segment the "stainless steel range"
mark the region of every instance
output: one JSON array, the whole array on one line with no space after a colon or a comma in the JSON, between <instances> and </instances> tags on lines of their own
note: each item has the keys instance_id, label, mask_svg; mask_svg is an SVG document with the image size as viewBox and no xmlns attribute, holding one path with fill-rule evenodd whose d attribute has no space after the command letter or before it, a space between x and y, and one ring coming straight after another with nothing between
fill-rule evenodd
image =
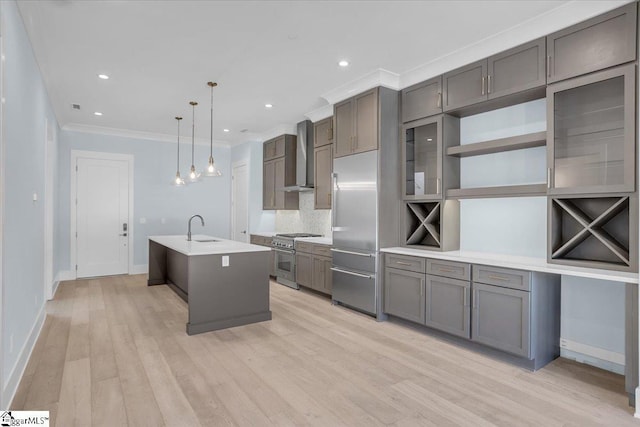
<instances>
[{"instance_id":1,"label":"stainless steel range","mask_svg":"<svg viewBox=\"0 0 640 427\"><path fill-rule=\"evenodd\" d=\"M295 239L306 237L321 237L320 235L308 233L291 233L289 234L277 234L273 238L272 243L272 247L275 252L275 270L278 283L288 286L295 289L299 289L299 285L296 283L295 254Z\"/></svg>"}]
</instances>

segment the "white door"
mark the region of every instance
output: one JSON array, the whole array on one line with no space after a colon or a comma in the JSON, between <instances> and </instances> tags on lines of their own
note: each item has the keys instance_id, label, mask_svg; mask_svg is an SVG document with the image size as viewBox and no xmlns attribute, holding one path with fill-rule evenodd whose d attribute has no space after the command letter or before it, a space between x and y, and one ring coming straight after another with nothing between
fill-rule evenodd
<instances>
[{"instance_id":1,"label":"white door","mask_svg":"<svg viewBox=\"0 0 640 427\"><path fill-rule=\"evenodd\" d=\"M249 242L248 227L248 167L246 163L234 165L232 169L232 217L233 221L232 232L232 240L244 242Z\"/></svg>"},{"instance_id":2,"label":"white door","mask_svg":"<svg viewBox=\"0 0 640 427\"><path fill-rule=\"evenodd\" d=\"M124 274L128 273L128 253L129 204L129 166L128 161L78 157L77 162L77 185L76 228L77 278Z\"/></svg>"}]
</instances>

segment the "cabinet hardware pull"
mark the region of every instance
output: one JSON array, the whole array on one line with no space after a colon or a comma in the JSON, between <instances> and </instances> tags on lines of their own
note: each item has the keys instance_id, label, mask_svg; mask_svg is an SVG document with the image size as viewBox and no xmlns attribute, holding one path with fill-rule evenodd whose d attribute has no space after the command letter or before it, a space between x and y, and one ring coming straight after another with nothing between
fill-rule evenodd
<instances>
[{"instance_id":1,"label":"cabinet hardware pull","mask_svg":"<svg viewBox=\"0 0 640 427\"><path fill-rule=\"evenodd\" d=\"M487 94L491 93L491 75L488 75L487 78Z\"/></svg>"},{"instance_id":2,"label":"cabinet hardware pull","mask_svg":"<svg viewBox=\"0 0 640 427\"><path fill-rule=\"evenodd\" d=\"M550 189L551 187L551 168L548 168L547 175L547 188Z\"/></svg>"},{"instance_id":3,"label":"cabinet hardware pull","mask_svg":"<svg viewBox=\"0 0 640 427\"><path fill-rule=\"evenodd\" d=\"M327 138L328 140L332 140L333 138L333 128L328 128L327 131Z\"/></svg>"},{"instance_id":4,"label":"cabinet hardware pull","mask_svg":"<svg viewBox=\"0 0 640 427\"><path fill-rule=\"evenodd\" d=\"M400 261L396 261L395 263L401 265L407 266L411 266L413 264L409 263Z\"/></svg>"},{"instance_id":5,"label":"cabinet hardware pull","mask_svg":"<svg viewBox=\"0 0 640 427\"><path fill-rule=\"evenodd\" d=\"M335 172L332 173L333 187L333 191L330 193L332 197L331 202L332 206L331 213L332 217L331 221L332 231L333 227L337 227L338 225L336 222L337 199L338 181L338 174Z\"/></svg>"},{"instance_id":6,"label":"cabinet hardware pull","mask_svg":"<svg viewBox=\"0 0 640 427\"><path fill-rule=\"evenodd\" d=\"M468 295L469 289L467 289L465 288L463 292L463 305L464 307L468 307L469 306L468 299Z\"/></svg>"},{"instance_id":7,"label":"cabinet hardware pull","mask_svg":"<svg viewBox=\"0 0 640 427\"><path fill-rule=\"evenodd\" d=\"M503 281L508 281L511 279L500 276L491 275L487 276L491 279Z\"/></svg>"},{"instance_id":8,"label":"cabinet hardware pull","mask_svg":"<svg viewBox=\"0 0 640 427\"><path fill-rule=\"evenodd\" d=\"M354 272L349 271L333 267L329 268L333 271L355 276L363 278L372 279L372 276Z\"/></svg>"},{"instance_id":9,"label":"cabinet hardware pull","mask_svg":"<svg viewBox=\"0 0 640 427\"><path fill-rule=\"evenodd\" d=\"M438 109L442 107L442 92L438 92L437 103L436 105Z\"/></svg>"},{"instance_id":10,"label":"cabinet hardware pull","mask_svg":"<svg viewBox=\"0 0 640 427\"><path fill-rule=\"evenodd\" d=\"M440 194L441 192L441 182L440 178L437 178L436 186L437 186L436 190L436 194Z\"/></svg>"},{"instance_id":11,"label":"cabinet hardware pull","mask_svg":"<svg viewBox=\"0 0 640 427\"><path fill-rule=\"evenodd\" d=\"M479 293L476 289L473 294L473 298L472 303L473 308L478 308L478 305Z\"/></svg>"},{"instance_id":12,"label":"cabinet hardware pull","mask_svg":"<svg viewBox=\"0 0 640 427\"><path fill-rule=\"evenodd\" d=\"M483 75L481 85L481 95L485 95L485 78Z\"/></svg>"},{"instance_id":13,"label":"cabinet hardware pull","mask_svg":"<svg viewBox=\"0 0 640 427\"><path fill-rule=\"evenodd\" d=\"M548 56L547 57L547 76L550 77L551 77L551 59L552 59L550 55Z\"/></svg>"},{"instance_id":14,"label":"cabinet hardware pull","mask_svg":"<svg viewBox=\"0 0 640 427\"><path fill-rule=\"evenodd\" d=\"M425 284L421 283L420 288L420 296L423 296L424 294L424 285Z\"/></svg>"},{"instance_id":15,"label":"cabinet hardware pull","mask_svg":"<svg viewBox=\"0 0 640 427\"><path fill-rule=\"evenodd\" d=\"M442 268L438 268L438 271L446 273L456 273L456 271L454 270Z\"/></svg>"}]
</instances>

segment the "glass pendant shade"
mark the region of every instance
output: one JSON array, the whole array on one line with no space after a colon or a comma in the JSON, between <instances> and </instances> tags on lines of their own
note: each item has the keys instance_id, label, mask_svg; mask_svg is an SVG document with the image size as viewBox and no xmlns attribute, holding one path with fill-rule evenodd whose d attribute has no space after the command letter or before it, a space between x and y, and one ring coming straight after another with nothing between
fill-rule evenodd
<instances>
[{"instance_id":1,"label":"glass pendant shade","mask_svg":"<svg viewBox=\"0 0 640 427\"><path fill-rule=\"evenodd\" d=\"M182 117L175 117L176 120L178 124L177 143L177 170L175 178L171 181L172 185L177 186L184 186L185 182L183 178L181 177L179 168L180 156L179 158L180 152L180 122L182 119Z\"/></svg>"},{"instance_id":2,"label":"glass pendant shade","mask_svg":"<svg viewBox=\"0 0 640 427\"><path fill-rule=\"evenodd\" d=\"M195 137L195 106L199 104L195 101L191 101L190 104L192 107L192 163L188 177L189 182L197 182L201 180L201 175L196 169L194 161Z\"/></svg>"},{"instance_id":3,"label":"glass pendant shade","mask_svg":"<svg viewBox=\"0 0 640 427\"><path fill-rule=\"evenodd\" d=\"M213 124L214 123L213 116L213 88L217 86L217 83L213 82L208 82L207 84L211 89L211 107L210 136L210 154L207 168L205 172L205 176L210 177L215 177L222 176L221 171L216 167L212 152L213 142L214 129Z\"/></svg>"}]
</instances>

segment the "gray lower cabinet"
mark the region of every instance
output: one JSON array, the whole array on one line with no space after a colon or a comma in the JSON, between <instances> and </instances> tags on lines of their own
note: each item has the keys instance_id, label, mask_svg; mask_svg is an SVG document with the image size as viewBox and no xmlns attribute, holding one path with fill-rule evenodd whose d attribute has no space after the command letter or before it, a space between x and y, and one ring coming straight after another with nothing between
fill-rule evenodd
<instances>
[{"instance_id":1,"label":"gray lower cabinet","mask_svg":"<svg viewBox=\"0 0 640 427\"><path fill-rule=\"evenodd\" d=\"M313 279L312 281L313 289L331 295L332 291L332 273L331 271L332 259L329 257L314 256L312 261L313 263Z\"/></svg>"},{"instance_id":2,"label":"gray lower cabinet","mask_svg":"<svg viewBox=\"0 0 640 427\"><path fill-rule=\"evenodd\" d=\"M562 30L547 36L548 74L548 81L553 82L585 74L635 60L637 52L636 48L637 38L636 26L637 2L633 2L625 6Z\"/></svg>"},{"instance_id":3,"label":"gray lower cabinet","mask_svg":"<svg viewBox=\"0 0 640 427\"><path fill-rule=\"evenodd\" d=\"M529 358L530 354L530 296L529 292L478 283L473 284L473 303L472 340L502 350L521 356Z\"/></svg>"},{"instance_id":4,"label":"gray lower cabinet","mask_svg":"<svg viewBox=\"0 0 640 427\"><path fill-rule=\"evenodd\" d=\"M471 312L470 304L471 298L471 287L470 282L466 281L429 275L426 275L426 298L425 321L426 325L446 332L466 338L471 338L470 318Z\"/></svg>"},{"instance_id":5,"label":"gray lower cabinet","mask_svg":"<svg viewBox=\"0 0 640 427\"><path fill-rule=\"evenodd\" d=\"M295 274L296 278L296 281L299 285L311 288L312 286L313 269L312 254L297 252L295 256L296 260L296 270Z\"/></svg>"},{"instance_id":6,"label":"gray lower cabinet","mask_svg":"<svg viewBox=\"0 0 640 427\"><path fill-rule=\"evenodd\" d=\"M385 280L384 311L389 314L408 320L419 323L424 324L425 314L425 274L391 268L385 268Z\"/></svg>"},{"instance_id":7,"label":"gray lower cabinet","mask_svg":"<svg viewBox=\"0 0 640 427\"><path fill-rule=\"evenodd\" d=\"M296 280L297 284L323 293L331 295L333 279L331 268L332 264L332 259L330 250L330 246L308 242L298 241L296 244Z\"/></svg>"}]
</instances>

